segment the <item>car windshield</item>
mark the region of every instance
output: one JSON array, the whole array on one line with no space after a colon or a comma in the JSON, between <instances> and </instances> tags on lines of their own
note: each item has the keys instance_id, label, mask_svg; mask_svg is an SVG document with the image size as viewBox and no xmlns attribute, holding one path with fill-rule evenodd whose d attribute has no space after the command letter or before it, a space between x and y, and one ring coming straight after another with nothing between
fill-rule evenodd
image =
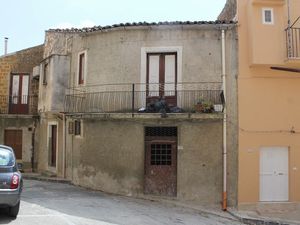
<instances>
[{"instance_id":1,"label":"car windshield","mask_svg":"<svg viewBox=\"0 0 300 225\"><path fill-rule=\"evenodd\" d=\"M0 148L0 167L3 166L13 166L15 162L14 159L13 153L9 150Z\"/></svg>"}]
</instances>

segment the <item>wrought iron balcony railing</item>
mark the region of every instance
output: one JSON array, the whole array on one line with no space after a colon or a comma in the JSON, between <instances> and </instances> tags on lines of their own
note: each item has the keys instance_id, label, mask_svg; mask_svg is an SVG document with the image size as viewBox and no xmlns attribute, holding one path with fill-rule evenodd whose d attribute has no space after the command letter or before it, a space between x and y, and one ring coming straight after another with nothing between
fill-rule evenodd
<instances>
[{"instance_id":1,"label":"wrought iron balcony railing","mask_svg":"<svg viewBox=\"0 0 300 225\"><path fill-rule=\"evenodd\" d=\"M289 27L285 30L286 32L286 37L287 55L288 59L300 59L300 27L296 27L297 22L300 21L300 17L298 17L296 21Z\"/></svg>"},{"instance_id":2,"label":"wrought iron balcony railing","mask_svg":"<svg viewBox=\"0 0 300 225\"><path fill-rule=\"evenodd\" d=\"M176 113L187 112L193 112L200 111L194 106L201 103L204 108L202 110L204 113L206 107L207 111L222 111L222 84L219 82L204 82L200 83L186 83L146 84L121 84L101 85L85 87L70 88L65 98L65 112L70 113L111 113L115 112L124 113L149 112L153 113L158 112Z\"/></svg>"},{"instance_id":3,"label":"wrought iron balcony railing","mask_svg":"<svg viewBox=\"0 0 300 225\"><path fill-rule=\"evenodd\" d=\"M0 114L23 114L32 115L37 114L38 102L38 96L36 95L9 96L7 95L0 95Z\"/></svg>"}]
</instances>

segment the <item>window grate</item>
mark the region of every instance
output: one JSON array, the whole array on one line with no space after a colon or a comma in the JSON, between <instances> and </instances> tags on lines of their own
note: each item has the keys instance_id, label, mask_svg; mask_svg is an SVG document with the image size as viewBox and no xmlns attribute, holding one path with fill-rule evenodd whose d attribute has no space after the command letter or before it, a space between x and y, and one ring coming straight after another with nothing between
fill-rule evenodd
<instances>
[{"instance_id":1,"label":"window grate","mask_svg":"<svg viewBox=\"0 0 300 225\"><path fill-rule=\"evenodd\" d=\"M171 144L151 144L151 165L171 165L172 159L172 148Z\"/></svg>"},{"instance_id":2,"label":"window grate","mask_svg":"<svg viewBox=\"0 0 300 225\"><path fill-rule=\"evenodd\" d=\"M160 136L165 137L163 136L170 137L177 137L177 127L146 127L145 130L145 136Z\"/></svg>"}]
</instances>

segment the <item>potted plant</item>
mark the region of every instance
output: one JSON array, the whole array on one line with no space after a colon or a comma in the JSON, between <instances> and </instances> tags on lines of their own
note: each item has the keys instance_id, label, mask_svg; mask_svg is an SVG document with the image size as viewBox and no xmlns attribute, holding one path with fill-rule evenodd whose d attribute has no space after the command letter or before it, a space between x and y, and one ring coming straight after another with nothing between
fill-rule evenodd
<instances>
[{"instance_id":1,"label":"potted plant","mask_svg":"<svg viewBox=\"0 0 300 225\"><path fill-rule=\"evenodd\" d=\"M194 108L196 112L202 112L203 108L203 104L204 100L200 98L195 105Z\"/></svg>"},{"instance_id":2,"label":"potted plant","mask_svg":"<svg viewBox=\"0 0 300 225\"><path fill-rule=\"evenodd\" d=\"M202 105L203 107L202 112L205 113L212 113L214 111L214 107L212 102L208 101L205 101Z\"/></svg>"},{"instance_id":3,"label":"potted plant","mask_svg":"<svg viewBox=\"0 0 300 225\"><path fill-rule=\"evenodd\" d=\"M194 107L196 112L207 113L212 113L214 111L214 107L212 102L208 101L204 101L206 100L200 98L197 102Z\"/></svg>"}]
</instances>

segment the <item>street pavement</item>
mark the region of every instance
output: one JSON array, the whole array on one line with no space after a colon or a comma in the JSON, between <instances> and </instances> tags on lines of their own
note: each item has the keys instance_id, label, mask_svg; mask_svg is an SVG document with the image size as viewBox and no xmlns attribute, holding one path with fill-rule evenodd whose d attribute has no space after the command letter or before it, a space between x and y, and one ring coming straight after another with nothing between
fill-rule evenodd
<instances>
[{"instance_id":1,"label":"street pavement","mask_svg":"<svg viewBox=\"0 0 300 225\"><path fill-rule=\"evenodd\" d=\"M168 203L138 199L114 195L93 191L67 184L41 181L25 180L20 211L18 217L14 220L7 216L5 210L0 210L0 224L21 225L162 225L219 225L223 224L234 225L241 224L229 216L219 216L173 205Z\"/></svg>"}]
</instances>

